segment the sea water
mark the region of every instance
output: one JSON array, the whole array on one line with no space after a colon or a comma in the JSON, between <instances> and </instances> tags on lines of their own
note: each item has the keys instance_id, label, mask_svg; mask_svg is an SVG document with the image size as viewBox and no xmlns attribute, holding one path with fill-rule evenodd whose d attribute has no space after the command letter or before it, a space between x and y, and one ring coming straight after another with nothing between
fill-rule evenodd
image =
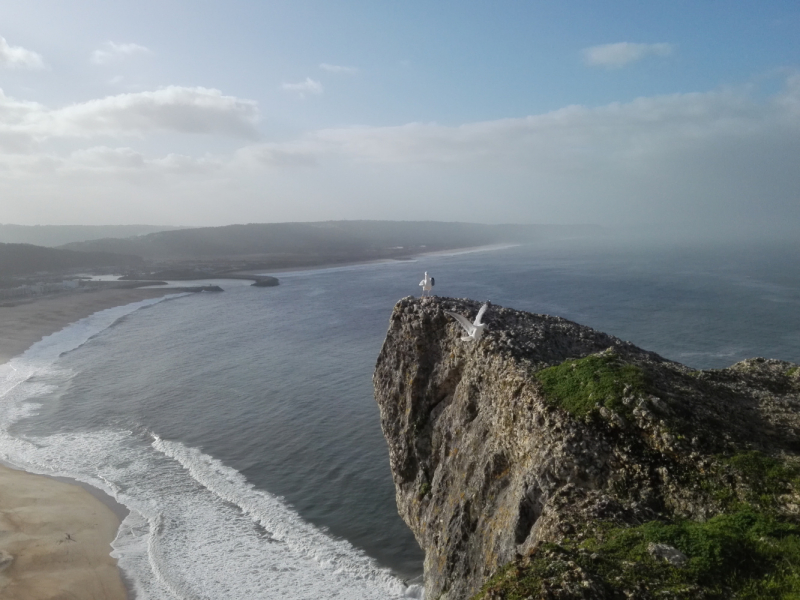
<instances>
[{"instance_id":1,"label":"sea water","mask_svg":"<svg viewBox=\"0 0 800 600\"><path fill-rule=\"evenodd\" d=\"M140 599L349 598L355 599L419 597L422 554L410 532L397 515L388 457L371 388L371 376L394 303L403 296L420 293L417 285L425 269L436 278L435 294L484 300L522 310L559 315L607 332L696 368L721 368L746 357L765 356L800 362L800 268L792 246L649 246L564 240L517 247L422 257L409 261L286 273L277 288L255 288L241 282L222 282L225 293L180 294L103 311L47 338L0 369L0 458L31 471L72 477L105 490L131 511L112 546L122 569Z\"/></svg>"}]
</instances>

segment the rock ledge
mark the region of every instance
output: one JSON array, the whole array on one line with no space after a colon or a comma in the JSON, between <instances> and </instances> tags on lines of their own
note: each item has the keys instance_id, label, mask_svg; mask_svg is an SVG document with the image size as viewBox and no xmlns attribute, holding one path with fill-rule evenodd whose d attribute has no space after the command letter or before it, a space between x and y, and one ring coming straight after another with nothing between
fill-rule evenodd
<instances>
[{"instance_id":1,"label":"rock ledge","mask_svg":"<svg viewBox=\"0 0 800 600\"><path fill-rule=\"evenodd\" d=\"M463 343L458 325L443 313L447 309L474 319L480 302L435 297L422 299L404 298L395 306L373 378L384 434L387 439L399 513L425 551L425 586L428 599L457 600L478 596L488 598L721 598L772 582L800 593L800 484L800 370L793 363L755 358L721 370L696 371L598 331L560 318L491 306L486 315L487 331L480 343ZM795 540L795 553L769 550ZM687 560L664 560L664 546L670 549ZM738 552L746 546L750 567L743 567ZM722 576L733 568L738 576Z\"/></svg>"}]
</instances>

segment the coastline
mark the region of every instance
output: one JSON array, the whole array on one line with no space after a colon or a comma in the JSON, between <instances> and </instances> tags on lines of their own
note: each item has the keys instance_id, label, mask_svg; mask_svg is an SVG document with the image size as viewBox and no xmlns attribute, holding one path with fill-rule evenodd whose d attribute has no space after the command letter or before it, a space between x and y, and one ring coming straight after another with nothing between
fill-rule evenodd
<instances>
[{"instance_id":1,"label":"coastline","mask_svg":"<svg viewBox=\"0 0 800 600\"><path fill-rule=\"evenodd\" d=\"M105 600L131 600L134 595L110 553L122 519L128 511L100 490L74 480L31 473L0 463L0 598L14 598L18 600L41 600L59 597L101 598ZM177 289L166 287L140 287L131 289L109 289L63 293L30 299L7 301L0 304L0 365L21 354L41 339L101 310L176 293ZM403 259L378 259L281 269L273 273L335 269L348 266L413 260L420 257L496 250L507 246L493 245L416 254Z\"/></svg>"},{"instance_id":2,"label":"coastline","mask_svg":"<svg viewBox=\"0 0 800 600\"><path fill-rule=\"evenodd\" d=\"M128 600L134 596L126 587L115 558L111 557L111 544L127 511L99 490L69 479L35 474L0 464L0 598L13 598L17 600L39 600L68 597L104 600ZM0 304L0 365L21 354L44 337L101 310L175 293L174 289L136 288L67 293Z\"/></svg>"},{"instance_id":3,"label":"coastline","mask_svg":"<svg viewBox=\"0 0 800 600\"><path fill-rule=\"evenodd\" d=\"M0 365L23 353L36 342L68 325L102 310L151 298L155 298L174 293L176 289L162 288L136 288L132 289L112 289L62 293L38 298L9 301L0 304Z\"/></svg>"},{"instance_id":4,"label":"coastline","mask_svg":"<svg viewBox=\"0 0 800 600\"><path fill-rule=\"evenodd\" d=\"M518 243L507 243L479 246L472 246L415 253L407 256L387 258L378 258L348 261L332 263L324 262L314 265L307 265L300 267L283 267L272 269L241 271L237 273L247 274L274 275L312 271L318 271L365 265L384 264L403 262L412 262L420 258L426 257L458 255L479 252L487 252L516 247L522 245Z\"/></svg>"}]
</instances>

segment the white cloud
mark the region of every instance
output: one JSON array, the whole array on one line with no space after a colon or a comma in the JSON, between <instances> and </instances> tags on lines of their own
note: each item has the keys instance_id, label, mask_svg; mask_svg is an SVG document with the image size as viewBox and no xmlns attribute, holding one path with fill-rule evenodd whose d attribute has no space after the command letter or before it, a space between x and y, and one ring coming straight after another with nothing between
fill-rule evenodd
<instances>
[{"instance_id":1,"label":"white cloud","mask_svg":"<svg viewBox=\"0 0 800 600\"><path fill-rule=\"evenodd\" d=\"M24 135L40 140L57 137L128 136L143 136L148 133L167 132L199 134L213 134L240 138L255 139L260 136L256 126L259 117L257 105L254 101L225 96L218 90L198 87L194 88L171 86L156 91L122 94L80 103L57 109L49 109L37 103L21 102L0 93L0 133Z\"/></svg>"},{"instance_id":2,"label":"white cloud","mask_svg":"<svg viewBox=\"0 0 800 600\"><path fill-rule=\"evenodd\" d=\"M151 54L152 52L147 47L133 43L123 43L119 44L114 42L109 41L104 44L103 48L95 50L92 54L91 61L96 64L101 65L107 64L123 58L137 54Z\"/></svg>"},{"instance_id":3,"label":"white cloud","mask_svg":"<svg viewBox=\"0 0 800 600\"><path fill-rule=\"evenodd\" d=\"M321 94L323 91L323 85L318 81L312 80L311 78L307 77L305 81L297 83L284 83L280 86L282 90L298 94L300 98L304 98L306 94Z\"/></svg>"},{"instance_id":4,"label":"white cloud","mask_svg":"<svg viewBox=\"0 0 800 600\"><path fill-rule=\"evenodd\" d=\"M258 168L263 166L274 167L310 167L319 165L319 149L314 147L314 144L295 143L280 144L270 143L247 146L238 150L233 157L232 164Z\"/></svg>"},{"instance_id":5,"label":"white cloud","mask_svg":"<svg viewBox=\"0 0 800 600\"><path fill-rule=\"evenodd\" d=\"M670 55L674 49L671 44L664 43L646 44L622 42L595 46L583 50L586 63L591 66L601 66L609 68L618 68L652 55L664 57Z\"/></svg>"},{"instance_id":6,"label":"white cloud","mask_svg":"<svg viewBox=\"0 0 800 600\"><path fill-rule=\"evenodd\" d=\"M359 68L347 66L342 66L325 63L321 63L319 66L321 69L331 73L336 73L352 75L359 73Z\"/></svg>"},{"instance_id":7,"label":"white cloud","mask_svg":"<svg viewBox=\"0 0 800 600\"><path fill-rule=\"evenodd\" d=\"M35 69L39 69L44 67L44 63L42 57L37 53L18 46L10 46L4 38L0 35L0 67L12 68Z\"/></svg>"},{"instance_id":8,"label":"white cloud","mask_svg":"<svg viewBox=\"0 0 800 600\"><path fill-rule=\"evenodd\" d=\"M73 152L70 157L73 164L93 168L105 169L110 168L142 168L145 164L145 159L144 155L129 148L111 148L102 146L100 147L93 147Z\"/></svg>"},{"instance_id":9,"label":"white cloud","mask_svg":"<svg viewBox=\"0 0 800 600\"><path fill-rule=\"evenodd\" d=\"M105 173L111 175L116 173L133 171L155 173L209 173L219 169L222 163L217 159L208 156L199 158L178 154L171 153L163 157L149 158L142 153L127 147L114 148L103 146L98 146L72 152L68 158L59 163L59 169L63 171Z\"/></svg>"},{"instance_id":10,"label":"white cloud","mask_svg":"<svg viewBox=\"0 0 800 600\"><path fill-rule=\"evenodd\" d=\"M800 96L800 83L794 86L790 78L786 90L764 106L743 93L732 91L680 94L642 98L626 103L616 103L594 108L576 105L534 116L469 123L454 127L428 123L411 123L400 126L374 128L366 127L319 130L304 139L306 151L337 155L368 162L397 163L482 165L487 168L516 165L539 170L543 164L559 164L564 168L595 162L604 164L637 160L679 147L728 137L742 138L787 127L800 130L800 115L795 104Z\"/></svg>"},{"instance_id":11,"label":"white cloud","mask_svg":"<svg viewBox=\"0 0 800 600\"><path fill-rule=\"evenodd\" d=\"M215 132L254 128L255 105L211 91L185 88L116 96L57 110L0 96L0 169L0 195L8 204L9 218L34 222L42 215L65 222L74 218L142 220L145 214L156 222L182 222L180 215L192 215L193 222L213 223L338 218L458 219L478 221L593 222L610 225L649 222L681 222L711 227L718 223L762 221L771 225L800 228L800 173L794 164L800 152L800 74L789 74L784 89L767 99L749 88L649 97L597 107L571 106L531 116L445 126L434 123L413 123L392 127L360 127L317 130L286 142L248 143L227 154L191 156L170 152L168 137L139 148L100 146L92 135L143 135L156 131L197 132L203 111L194 114L194 103L208 102L210 114L225 113ZM32 142L22 131L61 131L58 143ZM181 129L171 110L195 115ZM210 152L215 146L197 144L200 152ZM80 202L93 208L79 212ZM17 130L3 130L10 122Z\"/></svg>"}]
</instances>

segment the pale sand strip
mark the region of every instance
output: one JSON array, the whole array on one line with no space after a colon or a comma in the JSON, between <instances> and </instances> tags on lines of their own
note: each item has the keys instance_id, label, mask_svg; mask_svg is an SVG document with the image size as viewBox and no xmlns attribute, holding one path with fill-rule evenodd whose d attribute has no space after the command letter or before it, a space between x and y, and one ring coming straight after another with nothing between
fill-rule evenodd
<instances>
[{"instance_id":1,"label":"pale sand strip","mask_svg":"<svg viewBox=\"0 0 800 600\"><path fill-rule=\"evenodd\" d=\"M0 466L0 566L7 565L0 574L0 598L19 600L124 600L128 597L115 561L110 555L110 543L118 533L119 521L111 510L81 487Z\"/></svg>"},{"instance_id":2,"label":"pale sand strip","mask_svg":"<svg viewBox=\"0 0 800 600\"><path fill-rule=\"evenodd\" d=\"M43 337L59 330L74 322L101 310L150 298L160 297L180 290L164 288L136 288L134 289L118 289L72 292L63 293L31 300L7 301L0 304L0 364L22 353Z\"/></svg>"},{"instance_id":3,"label":"pale sand strip","mask_svg":"<svg viewBox=\"0 0 800 600\"><path fill-rule=\"evenodd\" d=\"M114 558L110 558L111 544L121 522L111 509L80 486L0 466L0 600L126 600L128 596ZM66 293L34 300L0 305L0 364L20 354L40 339L100 310L172 293L177 290L161 289L137 289Z\"/></svg>"}]
</instances>

